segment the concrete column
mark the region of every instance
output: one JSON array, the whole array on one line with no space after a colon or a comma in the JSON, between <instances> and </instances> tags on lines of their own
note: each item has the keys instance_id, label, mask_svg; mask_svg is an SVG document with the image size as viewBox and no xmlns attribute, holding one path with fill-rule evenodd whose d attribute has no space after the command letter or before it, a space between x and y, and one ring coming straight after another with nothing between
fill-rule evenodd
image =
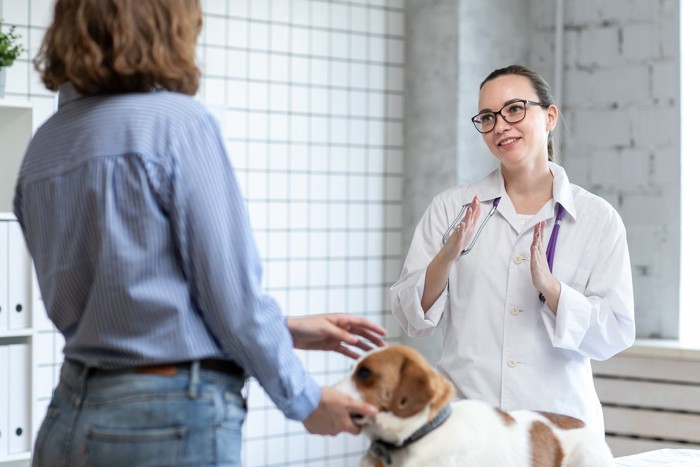
<instances>
[{"instance_id":1,"label":"concrete column","mask_svg":"<svg viewBox=\"0 0 700 467\"><path fill-rule=\"evenodd\" d=\"M404 253L408 250L416 224L435 195L451 186L477 180L497 165L469 120L477 111L478 89L483 78L494 69L516 63L527 64L529 45L528 21L530 1L511 0L406 0L405 128L404 201L403 217ZM406 337L406 342L417 348L434 363L440 356L441 336L429 339L411 340Z\"/></svg>"}]
</instances>

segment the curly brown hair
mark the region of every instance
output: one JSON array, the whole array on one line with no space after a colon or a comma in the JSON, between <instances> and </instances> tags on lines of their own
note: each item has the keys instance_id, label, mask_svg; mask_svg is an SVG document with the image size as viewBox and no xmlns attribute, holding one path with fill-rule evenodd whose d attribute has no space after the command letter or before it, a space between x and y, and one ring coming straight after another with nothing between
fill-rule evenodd
<instances>
[{"instance_id":1,"label":"curly brown hair","mask_svg":"<svg viewBox=\"0 0 700 467\"><path fill-rule=\"evenodd\" d=\"M200 71L195 63L196 41L202 27L202 14L199 0L58 0L55 5L53 21L33 62L47 88L56 91L63 82L70 81L79 93L87 95L110 93L145 92L158 88L194 96L199 86Z\"/></svg>"}]
</instances>

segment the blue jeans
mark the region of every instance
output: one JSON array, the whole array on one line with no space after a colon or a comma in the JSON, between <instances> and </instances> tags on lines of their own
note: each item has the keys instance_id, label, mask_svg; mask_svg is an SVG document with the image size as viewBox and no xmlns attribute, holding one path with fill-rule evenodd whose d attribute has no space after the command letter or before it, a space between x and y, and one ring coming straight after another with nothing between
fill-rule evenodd
<instances>
[{"instance_id":1,"label":"blue jeans","mask_svg":"<svg viewBox=\"0 0 700 467\"><path fill-rule=\"evenodd\" d=\"M117 466L122 467L163 466L241 466L241 430L246 411L246 405L241 393L245 378L199 368L199 362L181 367L174 376L162 376L125 371L95 371L68 360L62 366L61 377L38 434L32 462L33 467Z\"/></svg>"}]
</instances>

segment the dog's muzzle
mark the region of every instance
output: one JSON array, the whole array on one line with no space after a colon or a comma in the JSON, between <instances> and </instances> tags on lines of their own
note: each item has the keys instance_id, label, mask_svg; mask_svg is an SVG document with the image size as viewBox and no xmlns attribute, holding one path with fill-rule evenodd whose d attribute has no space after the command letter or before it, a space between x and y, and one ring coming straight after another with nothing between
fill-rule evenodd
<instances>
[{"instance_id":1,"label":"dog's muzzle","mask_svg":"<svg viewBox=\"0 0 700 467\"><path fill-rule=\"evenodd\" d=\"M365 416L360 414L350 414L350 417L355 424L359 426L363 426L368 424L369 422L368 417Z\"/></svg>"}]
</instances>

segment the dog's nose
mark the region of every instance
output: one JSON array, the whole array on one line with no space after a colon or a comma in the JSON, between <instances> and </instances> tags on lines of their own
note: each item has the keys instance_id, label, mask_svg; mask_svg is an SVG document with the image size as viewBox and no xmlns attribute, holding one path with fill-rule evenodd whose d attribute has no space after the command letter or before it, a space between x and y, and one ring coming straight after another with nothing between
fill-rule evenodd
<instances>
[{"instance_id":1,"label":"dog's nose","mask_svg":"<svg viewBox=\"0 0 700 467\"><path fill-rule=\"evenodd\" d=\"M366 424L367 420L365 416L360 414L350 414L350 416L352 420L356 425L361 426L365 424Z\"/></svg>"}]
</instances>

